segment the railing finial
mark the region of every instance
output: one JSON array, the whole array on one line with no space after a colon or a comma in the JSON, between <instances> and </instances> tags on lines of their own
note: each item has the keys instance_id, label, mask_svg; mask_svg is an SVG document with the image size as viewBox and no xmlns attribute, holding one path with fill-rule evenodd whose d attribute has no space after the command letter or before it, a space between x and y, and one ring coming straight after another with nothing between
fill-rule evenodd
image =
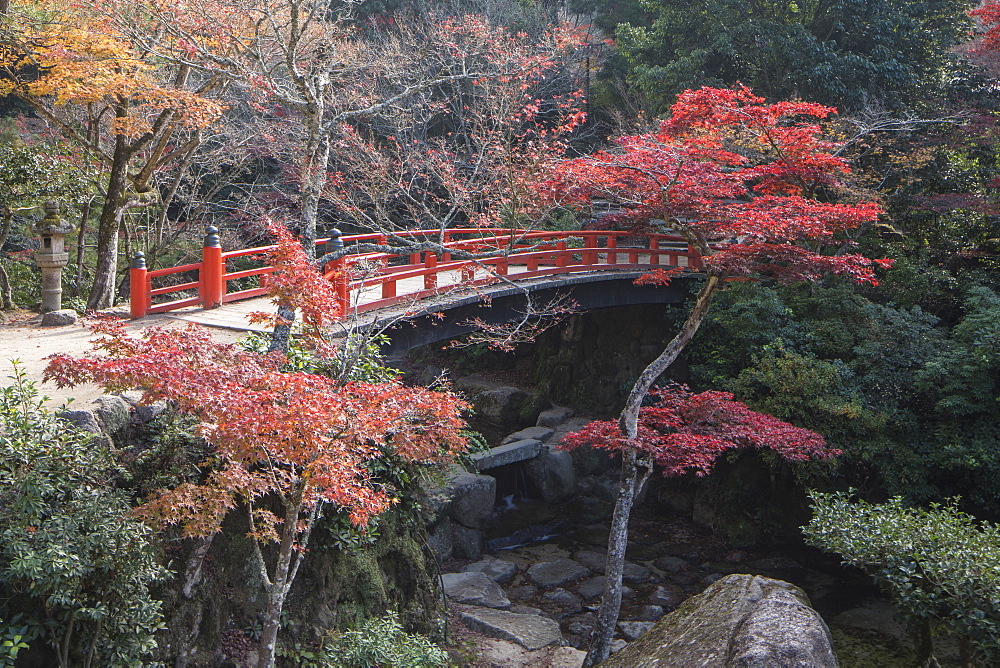
<instances>
[{"instance_id":1,"label":"railing finial","mask_svg":"<svg viewBox=\"0 0 1000 668\"><path fill-rule=\"evenodd\" d=\"M146 264L144 254L142 251L136 251L130 265L130 269L146 269Z\"/></svg>"},{"instance_id":2,"label":"railing finial","mask_svg":"<svg viewBox=\"0 0 1000 668\"><path fill-rule=\"evenodd\" d=\"M219 235L219 230L215 226L209 225L206 229L206 234L203 245L205 247L221 247L221 243Z\"/></svg>"},{"instance_id":3,"label":"railing finial","mask_svg":"<svg viewBox=\"0 0 1000 668\"><path fill-rule=\"evenodd\" d=\"M344 244L342 240L342 233L338 228L333 228L330 232L330 237L326 243L325 249L327 253L335 252L344 248Z\"/></svg>"}]
</instances>

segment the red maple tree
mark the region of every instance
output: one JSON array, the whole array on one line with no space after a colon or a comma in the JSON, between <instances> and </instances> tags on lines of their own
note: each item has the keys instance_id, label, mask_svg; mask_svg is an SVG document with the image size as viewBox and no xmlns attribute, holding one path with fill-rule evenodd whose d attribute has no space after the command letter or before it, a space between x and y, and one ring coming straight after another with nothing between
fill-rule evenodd
<instances>
[{"instance_id":1,"label":"red maple tree","mask_svg":"<svg viewBox=\"0 0 1000 668\"><path fill-rule=\"evenodd\" d=\"M815 281L827 274L838 274L862 283L876 283L875 269L890 263L848 252L853 242L849 234L878 219L879 209L874 203L831 204L839 179L849 172L847 164L834 153L835 145L824 140L819 122L836 111L832 108L805 102L768 103L743 86L730 89L703 88L682 93L656 132L617 138L616 148L558 163L543 192L549 201L585 210L608 206L614 213L602 216L598 225L680 234L701 254L703 281L689 315L675 336L639 376L628 395L615 431L606 426L593 428L594 439L622 451L622 481L612 522L606 571L607 585L596 623L587 665L596 665L607 658L619 612L628 520L636 494L659 457L665 457L664 438L685 443L688 451L673 464L684 468L713 460L720 446L719 435L698 434L678 423L666 431L676 434L653 438L648 425L641 425L642 405L654 383L689 343L708 312L713 296L729 279L771 276L782 281ZM667 283L678 272L657 270L640 280L650 283ZM693 395L684 401L708 401L711 397Z\"/></svg>"},{"instance_id":2,"label":"red maple tree","mask_svg":"<svg viewBox=\"0 0 1000 668\"><path fill-rule=\"evenodd\" d=\"M977 48L983 51L995 51L1000 50L1000 3L993 1L989 1L984 3L979 7L969 12L969 15L981 21L986 28L986 30Z\"/></svg>"},{"instance_id":3,"label":"red maple tree","mask_svg":"<svg viewBox=\"0 0 1000 668\"><path fill-rule=\"evenodd\" d=\"M95 355L81 358L53 355L45 375L61 386L90 382L112 391L141 388L144 402L167 399L183 412L201 419L200 433L213 445L217 464L200 484L186 483L158 493L136 511L154 525L179 525L185 537L208 537L218 532L226 515L240 504L247 510L254 562L259 568L267 596L257 666L273 667L277 634L284 602L305 556L310 534L326 505L331 504L349 514L351 521L360 527L395 503L392 490L371 479L366 463L389 454L411 462L448 461L464 448L462 412L467 405L451 393L403 386L400 382L350 382L311 373L282 371L284 354L251 352L238 345L217 343L206 329L193 325L181 329L149 328L138 339L127 334L123 321L101 318L93 328L102 335L95 343ZM284 233L274 258L279 264L274 284L278 304L301 307L316 323L332 298L328 286L311 266L296 239ZM276 557L269 562L260 546L265 543L277 543ZM331 354L329 345L320 349L321 354Z\"/></svg>"},{"instance_id":4,"label":"red maple tree","mask_svg":"<svg viewBox=\"0 0 1000 668\"><path fill-rule=\"evenodd\" d=\"M652 389L649 394L653 403L640 409L637 437L632 439L624 438L617 421L593 421L579 431L566 434L560 445L566 449L589 446L616 452L634 448L648 455L665 476L675 476L690 472L700 475L708 475L720 455L729 450L745 448L769 448L788 461L806 461L838 455L840 451L827 448L824 437L810 430L797 427L768 415L756 412L734 399L731 393L715 391L693 393L684 385L673 384Z\"/></svg>"}]
</instances>

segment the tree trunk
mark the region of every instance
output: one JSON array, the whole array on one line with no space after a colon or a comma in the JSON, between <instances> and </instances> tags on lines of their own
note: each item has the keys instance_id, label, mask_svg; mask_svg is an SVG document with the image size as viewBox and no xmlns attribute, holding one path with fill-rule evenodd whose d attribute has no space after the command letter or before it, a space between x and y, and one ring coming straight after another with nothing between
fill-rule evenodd
<instances>
[{"instance_id":1,"label":"tree trunk","mask_svg":"<svg viewBox=\"0 0 1000 668\"><path fill-rule=\"evenodd\" d=\"M612 520L605 574L606 582L585 665L592 666L600 664L608 658L620 610L623 572L628 535L628 522L639 483L638 454L635 449L629 449L622 454L621 483ZM678 333L668 344L660 355L644 369L634 384L619 418L619 429L626 438L631 440L637 437L639 410L651 387L676 359L693 337L707 313L714 295L721 284L721 276L710 274L696 297L696 303Z\"/></svg>"},{"instance_id":2,"label":"tree trunk","mask_svg":"<svg viewBox=\"0 0 1000 668\"><path fill-rule=\"evenodd\" d=\"M301 192L301 240L307 256L310 260L315 259L315 241L317 237L318 215L319 204L326 186L326 172L330 149L329 136L321 130L321 115L309 124L310 138L307 147L307 159L303 169Z\"/></svg>"},{"instance_id":3,"label":"tree trunk","mask_svg":"<svg viewBox=\"0 0 1000 668\"><path fill-rule=\"evenodd\" d=\"M9 310L13 309L12 291L8 275L4 267L0 265L0 301L2 301L2 310Z\"/></svg>"},{"instance_id":4,"label":"tree trunk","mask_svg":"<svg viewBox=\"0 0 1000 668\"><path fill-rule=\"evenodd\" d=\"M76 272L70 295L77 298L81 293L85 268L86 235L91 206L91 200L88 199L83 206L80 219L80 224L77 236L76 263Z\"/></svg>"},{"instance_id":5,"label":"tree trunk","mask_svg":"<svg viewBox=\"0 0 1000 668\"><path fill-rule=\"evenodd\" d=\"M289 350L291 337L291 330L295 320L296 316L295 310L284 307L279 307L277 311L278 322L274 327L271 337L271 341L268 348L268 352L278 351L287 354Z\"/></svg>"},{"instance_id":6,"label":"tree trunk","mask_svg":"<svg viewBox=\"0 0 1000 668\"><path fill-rule=\"evenodd\" d=\"M592 645L584 666L593 666L606 660L610 653L610 645L618 619L622 596L622 581L628 537L628 524L635 497L639 471L637 464L638 454L635 449L629 449L622 454L621 480L610 529L605 571L606 584L592 634Z\"/></svg>"},{"instance_id":7,"label":"tree trunk","mask_svg":"<svg viewBox=\"0 0 1000 668\"><path fill-rule=\"evenodd\" d=\"M127 185L127 172L130 153L123 138L118 136L110 172L109 179L98 227L97 256L93 284L87 306L88 310L98 310L108 308L113 305L116 285L119 227L122 215Z\"/></svg>"},{"instance_id":8,"label":"tree trunk","mask_svg":"<svg viewBox=\"0 0 1000 668\"><path fill-rule=\"evenodd\" d=\"M267 605L264 617L262 633L259 643L257 668L274 668L276 641L284 602L290 587L291 564L295 548L295 538L298 531L299 517L299 504L288 503L285 508L285 515L282 527L282 534L278 549L278 558L270 585L267 589Z\"/></svg>"},{"instance_id":9,"label":"tree trunk","mask_svg":"<svg viewBox=\"0 0 1000 668\"><path fill-rule=\"evenodd\" d=\"M2 299L2 310L9 310L13 308L12 293L8 275L4 267L0 266L0 299ZM2 251L8 237L12 222L13 212L8 210L4 213L2 225L0 228L0 251Z\"/></svg>"}]
</instances>

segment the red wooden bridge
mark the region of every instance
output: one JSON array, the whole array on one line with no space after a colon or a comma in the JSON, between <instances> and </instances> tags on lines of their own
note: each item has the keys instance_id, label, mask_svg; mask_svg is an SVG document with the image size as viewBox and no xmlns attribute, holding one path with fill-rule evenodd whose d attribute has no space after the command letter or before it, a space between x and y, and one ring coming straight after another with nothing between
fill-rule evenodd
<instances>
[{"instance_id":1,"label":"red wooden bridge","mask_svg":"<svg viewBox=\"0 0 1000 668\"><path fill-rule=\"evenodd\" d=\"M444 253L422 252L407 254L379 253L354 253L328 264L325 273L336 286L344 314L355 314L437 295L479 288L505 279L515 281L606 271L608 276L667 267L701 268L701 257L682 237L660 234L639 234L617 231L539 231L500 229L460 228L443 232L416 230L395 233L395 237L419 241L440 241ZM210 308L267 294L267 276L275 270L265 262L274 245L224 252L215 228L208 228L200 262L148 271L141 253L137 253L131 268L130 312L133 319L190 307ZM389 239L380 233L328 237L317 241L317 254L361 244L386 245ZM455 251L492 256L474 260L452 259ZM237 270L236 263L254 265ZM239 287L239 283L252 283L253 287Z\"/></svg>"}]
</instances>

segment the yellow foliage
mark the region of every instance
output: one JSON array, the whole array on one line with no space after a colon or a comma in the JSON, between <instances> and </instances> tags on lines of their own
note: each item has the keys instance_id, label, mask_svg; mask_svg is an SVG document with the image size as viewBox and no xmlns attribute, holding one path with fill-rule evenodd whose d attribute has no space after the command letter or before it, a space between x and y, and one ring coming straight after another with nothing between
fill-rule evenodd
<instances>
[{"instance_id":1,"label":"yellow foliage","mask_svg":"<svg viewBox=\"0 0 1000 668\"><path fill-rule=\"evenodd\" d=\"M171 84L172 76L165 68L97 13L88 13L82 4L48 0L12 3L7 23L6 44L0 48L0 67L8 76L0 80L0 94L13 94L53 109L70 105L97 105L110 107L115 115L110 132L133 138L151 130L153 121L165 110L171 109L182 124L191 127L205 127L220 116L223 106L217 102Z\"/></svg>"}]
</instances>

